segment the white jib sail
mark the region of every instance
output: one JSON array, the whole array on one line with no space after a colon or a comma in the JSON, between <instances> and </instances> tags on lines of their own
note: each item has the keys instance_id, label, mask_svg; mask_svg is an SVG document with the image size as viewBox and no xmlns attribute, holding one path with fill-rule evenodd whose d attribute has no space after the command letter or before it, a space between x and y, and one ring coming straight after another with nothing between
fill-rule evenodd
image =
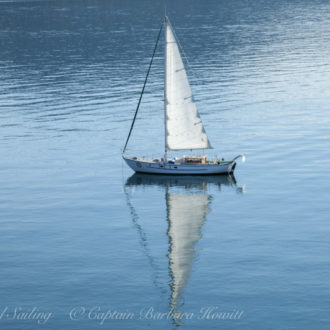
<instances>
[{"instance_id":1,"label":"white jib sail","mask_svg":"<svg viewBox=\"0 0 330 330\"><path fill-rule=\"evenodd\" d=\"M166 124L165 122L166 145L167 149L173 150L192 149L207 149L212 148L208 139L195 103L193 101L192 92L178 47L176 40L169 22L166 23L166 47L165 92Z\"/></svg>"}]
</instances>

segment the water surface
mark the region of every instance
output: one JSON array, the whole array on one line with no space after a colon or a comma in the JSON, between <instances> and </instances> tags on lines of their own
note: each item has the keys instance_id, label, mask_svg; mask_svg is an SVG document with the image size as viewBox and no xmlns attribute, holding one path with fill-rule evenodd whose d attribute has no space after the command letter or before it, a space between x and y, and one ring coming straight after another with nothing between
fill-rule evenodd
<instances>
[{"instance_id":1,"label":"water surface","mask_svg":"<svg viewBox=\"0 0 330 330\"><path fill-rule=\"evenodd\" d=\"M121 152L140 93L164 10L164 2L142 1L61 1L0 1L0 203L1 219L0 326L7 329L98 329L104 327L118 329L170 329L178 327L191 329L328 329L330 320L329 201L330 112L329 107L330 6L328 1L201 1L168 1L168 12L196 79L191 75L193 92L210 141L215 148L209 155L229 159L244 151L248 161L237 166L234 177L184 178L143 177L134 175L121 160ZM159 47L153 68L129 147L129 152L138 155L163 155L163 47ZM102 319L102 314L108 311L120 313L129 319ZM52 313L48 321L33 316L36 312ZM221 312L237 316L225 320ZM203 316L210 307L214 316ZM156 312L169 314L155 319Z\"/></svg>"}]
</instances>

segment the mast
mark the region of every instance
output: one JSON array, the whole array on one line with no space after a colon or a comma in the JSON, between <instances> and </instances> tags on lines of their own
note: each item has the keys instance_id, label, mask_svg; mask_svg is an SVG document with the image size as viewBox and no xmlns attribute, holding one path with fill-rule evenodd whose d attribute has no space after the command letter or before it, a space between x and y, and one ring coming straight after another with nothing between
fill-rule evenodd
<instances>
[{"instance_id":1,"label":"mast","mask_svg":"<svg viewBox=\"0 0 330 330\"><path fill-rule=\"evenodd\" d=\"M167 120L166 116L167 98L167 30L168 18L165 13L164 25L165 37L165 60L164 83L164 131L165 147L164 158L164 162L167 162Z\"/></svg>"}]
</instances>

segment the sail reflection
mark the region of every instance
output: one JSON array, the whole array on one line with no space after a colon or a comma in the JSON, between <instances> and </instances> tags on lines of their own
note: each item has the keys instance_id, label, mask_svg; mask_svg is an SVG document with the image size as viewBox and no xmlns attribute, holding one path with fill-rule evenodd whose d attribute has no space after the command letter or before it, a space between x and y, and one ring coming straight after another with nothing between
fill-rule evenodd
<instances>
[{"instance_id":1,"label":"sail reflection","mask_svg":"<svg viewBox=\"0 0 330 330\"><path fill-rule=\"evenodd\" d=\"M183 308L183 293L188 281L192 268L196 252L195 246L202 237L202 227L210 208L209 208L212 198L210 190L213 186L219 189L223 186L229 186L239 191L236 185L236 181L234 175L222 176L165 176L142 174L136 173L127 179L125 187L148 186L164 187L167 219L168 224L167 233L169 244L168 260L171 292L169 302L169 308L171 312L173 321L177 325L182 324L176 316L183 313L178 310Z\"/></svg>"},{"instance_id":2,"label":"sail reflection","mask_svg":"<svg viewBox=\"0 0 330 330\"><path fill-rule=\"evenodd\" d=\"M190 274L195 253L195 245L201 237L201 228L204 223L206 214L209 212L209 206L210 198L208 194L202 193L190 193L186 195L182 195L177 193L166 193L168 221L169 252L168 256L170 273L172 279L171 288L171 296L170 303L171 307L176 307L180 301L182 293L187 283Z\"/></svg>"}]
</instances>

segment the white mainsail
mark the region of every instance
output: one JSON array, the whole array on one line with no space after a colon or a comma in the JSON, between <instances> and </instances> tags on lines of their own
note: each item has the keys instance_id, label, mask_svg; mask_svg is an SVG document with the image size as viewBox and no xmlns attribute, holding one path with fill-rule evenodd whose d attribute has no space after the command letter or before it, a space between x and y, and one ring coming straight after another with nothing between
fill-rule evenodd
<instances>
[{"instance_id":1,"label":"white mainsail","mask_svg":"<svg viewBox=\"0 0 330 330\"><path fill-rule=\"evenodd\" d=\"M191 89L179 50L171 25L167 19L166 24L166 34L165 87L165 104L166 116L165 123L166 149L174 150L195 149L207 149L212 148L208 139L195 103L194 103Z\"/></svg>"},{"instance_id":2,"label":"white mainsail","mask_svg":"<svg viewBox=\"0 0 330 330\"><path fill-rule=\"evenodd\" d=\"M172 282L171 306L173 307L177 305L180 299L182 292L185 287L191 271L192 264L195 254L195 245L201 237L201 230L205 217L209 210L209 198L208 194L202 193L184 194L172 193L167 193L166 197L168 214L169 228L168 233L170 240L169 265L172 278Z\"/></svg>"}]
</instances>

